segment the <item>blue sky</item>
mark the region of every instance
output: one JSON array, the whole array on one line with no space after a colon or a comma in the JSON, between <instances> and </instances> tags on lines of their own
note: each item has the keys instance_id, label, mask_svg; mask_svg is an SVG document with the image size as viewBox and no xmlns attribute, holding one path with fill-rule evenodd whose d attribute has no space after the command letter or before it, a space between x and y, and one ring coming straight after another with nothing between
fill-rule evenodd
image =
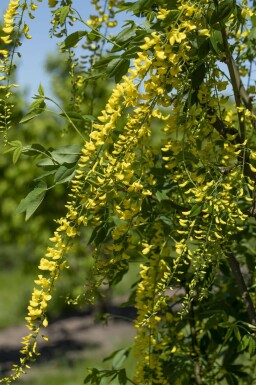
<instances>
[{"instance_id":1,"label":"blue sky","mask_svg":"<svg viewBox=\"0 0 256 385\"><path fill-rule=\"evenodd\" d=\"M57 52L58 48L56 44L58 40L49 38L49 34L51 14L47 4L48 0L43 0L42 3L38 3L38 8L35 12L35 20L28 19L28 23L32 37L30 40L23 39L20 51L22 55L21 59L16 60L18 68L17 75L17 83L23 88L27 89L27 96L30 102L32 97L37 91L39 83L41 82L46 92L46 94L51 95L50 88L50 80L44 70L44 65L47 54ZM89 0L73 0L73 5L80 13L83 18L87 19L92 10ZM9 3L9 0L0 0L0 14L2 16ZM75 30L81 29L81 26L77 26Z\"/></svg>"}]
</instances>

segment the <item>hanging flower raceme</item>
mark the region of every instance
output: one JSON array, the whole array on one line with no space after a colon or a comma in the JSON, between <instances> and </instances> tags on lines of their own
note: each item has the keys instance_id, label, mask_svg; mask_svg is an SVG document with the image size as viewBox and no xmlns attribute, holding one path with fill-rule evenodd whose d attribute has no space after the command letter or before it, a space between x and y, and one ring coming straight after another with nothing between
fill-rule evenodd
<instances>
[{"instance_id":1,"label":"hanging flower raceme","mask_svg":"<svg viewBox=\"0 0 256 385\"><path fill-rule=\"evenodd\" d=\"M0 132L4 133L4 141L7 142L7 132L10 128L11 125L10 120L11 112L13 105L9 101L11 94L11 89L14 85L10 83L10 76L12 68L12 64L9 59L10 51L10 46L13 42L13 34L17 12L17 10L20 4L19 0L10 0L9 5L4 15L4 24L3 29L4 35L0 37L3 45L4 43L4 48L0 52L1 56L0 63L0 81L1 83L0 88L5 98L0 99L0 104L2 108L2 112L0 116Z\"/></svg>"},{"instance_id":2,"label":"hanging flower raceme","mask_svg":"<svg viewBox=\"0 0 256 385\"><path fill-rule=\"evenodd\" d=\"M22 1L20 0L10 0L8 7L4 15L4 24L2 30L4 34L0 38L4 48L0 50L1 59L0 60L0 83L1 81L0 89L4 96L0 101L3 113L0 116L0 132L2 132L4 137L4 141L7 142L7 132L11 127L11 118L12 110L14 106L10 100L12 95L12 88L19 86L16 84L12 83L13 70L15 69L14 62L15 54L17 54L17 47L21 45L21 38L22 34L26 39L31 39L31 35L29 33L29 27L25 21L24 23L24 15L27 11L29 18L34 18L33 13L37 8L39 6L33 2L35 1L30 1L30 5L27 4L27 0ZM37 2L41 2L43 0L37 0Z\"/></svg>"}]
</instances>

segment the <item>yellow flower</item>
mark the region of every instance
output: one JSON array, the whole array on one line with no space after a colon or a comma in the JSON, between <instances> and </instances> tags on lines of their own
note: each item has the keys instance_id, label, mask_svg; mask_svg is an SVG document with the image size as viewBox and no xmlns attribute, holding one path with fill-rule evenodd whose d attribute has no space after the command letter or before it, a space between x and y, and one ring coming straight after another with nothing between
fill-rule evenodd
<instances>
[{"instance_id":1,"label":"yellow flower","mask_svg":"<svg viewBox=\"0 0 256 385\"><path fill-rule=\"evenodd\" d=\"M56 262L52 261L47 260L49 259L41 258L40 263L38 268L41 270L45 270L54 271L56 267Z\"/></svg>"},{"instance_id":2,"label":"yellow flower","mask_svg":"<svg viewBox=\"0 0 256 385\"><path fill-rule=\"evenodd\" d=\"M199 30L199 35L202 36L209 36L210 38L211 35L209 29L203 29Z\"/></svg>"}]
</instances>

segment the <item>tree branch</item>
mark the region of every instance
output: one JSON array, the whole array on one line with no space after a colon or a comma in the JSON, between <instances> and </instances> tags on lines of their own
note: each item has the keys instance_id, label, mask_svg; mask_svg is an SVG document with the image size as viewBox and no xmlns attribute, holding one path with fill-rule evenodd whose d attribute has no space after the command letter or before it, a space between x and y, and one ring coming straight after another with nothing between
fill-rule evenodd
<instances>
[{"instance_id":1,"label":"tree branch","mask_svg":"<svg viewBox=\"0 0 256 385\"><path fill-rule=\"evenodd\" d=\"M192 349L194 366L194 370L196 385L203 385L201 374L201 366L199 361L198 350L199 349L197 340L196 335L195 319L193 303L191 303L190 308L190 314L189 321L191 333Z\"/></svg>"},{"instance_id":2,"label":"tree branch","mask_svg":"<svg viewBox=\"0 0 256 385\"><path fill-rule=\"evenodd\" d=\"M242 300L247 311L248 316L251 324L256 325L256 311L252 300L250 294L248 290L241 271L240 266L233 253L228 251L227 255L232 274L235 280L239 290Z\"/></svg>"}]
</instances>

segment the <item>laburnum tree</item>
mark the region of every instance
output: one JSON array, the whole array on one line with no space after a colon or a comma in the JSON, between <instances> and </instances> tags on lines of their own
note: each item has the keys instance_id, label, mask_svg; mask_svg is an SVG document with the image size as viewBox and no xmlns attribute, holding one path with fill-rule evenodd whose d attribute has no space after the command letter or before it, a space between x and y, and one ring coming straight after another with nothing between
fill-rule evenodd
<instances>
[{"instance_id":1,"label":"laburnum tree","mask_svg":"<svg viewBox=\"0 0 256 385\"><path fill-rule=\"evenodd\" d=\"M40 1L11 0L4 18L5 26L1 38L6 47L1 53L2 89L6 96L1 101L1 128L7 148L14 151L16 161L20 155L41 158L39 164L45 171L39 183L20 204L18 210L30 217L41 203L48 188L45 178L52 177L52 184L68 183L69 193L63 217L56 220L57 225L45 255L41 258L26 320L29 333L23 340L20 362L13 366L11 374L1 381L7 383L18 378L37 355L37 344L42 328L47 327L47 306L53 295L55 286L69 264L73 248L79 243L85 246L89 242L93 249L93 279L89 279L84 298L91 303L102 284L112 287L122 280L132 264L138 264L140 272L130 290L130 304L136 308L137 314L134 324L137 332L132 350L123 350L123 355L133 354L137 360L134 376L127 375L126 368L113 366L108 370L88 369L84 383L100 384L104 377L122 384L131 383L137 385L173 384L242 385L255 383L256 314L255 309L255 227L256 203L255 199L256 163L255 116L254 112L256 27L255 2L232 0L141 0L136 2L91 0L96 11L85 20L75 8L72 0L48 0L52 15L51 34L60 39L60 49L67 57L72 93L65 109L49 98L41 85L28 113L22 120L22 124L46 111L49 103L55 103L60 117L66 120L68 129L73 130L75 145L47 149L40 143L27 147L18 141L8 142L8 132L11 128L12 105L9 101L13 86L10 81L14 55L20 50L20 35L30 38L25 16L40 17ZM116 84L103 110L96 115L96 83L108 78L114 78ZM110 32L123 12L127 20L116 35ZM86 239L84 228L91 230L90 240ZM89 88L92 94L89 101L86 92Z\"/></svg>"}]
</instances>

